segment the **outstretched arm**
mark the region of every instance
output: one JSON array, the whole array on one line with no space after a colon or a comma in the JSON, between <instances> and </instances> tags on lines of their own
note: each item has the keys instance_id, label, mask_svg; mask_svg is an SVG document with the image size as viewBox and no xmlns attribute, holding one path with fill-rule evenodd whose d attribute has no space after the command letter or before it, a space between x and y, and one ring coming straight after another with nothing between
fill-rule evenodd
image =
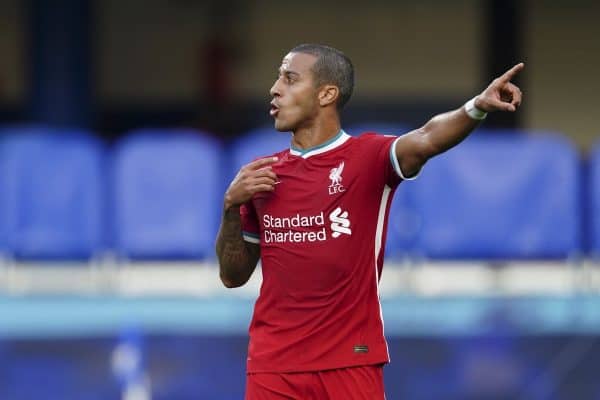
<instances>
[{"instance_id":1,"label":"outstretched arm","mask_svg":"<svg viewBox=\"0 0 600 400\"><path fill-rule=\"evenodd\" d=\"M243 238L240 211L240 206L251 199L254 193L261 191L273 191L277 178L270 166L276 159L272 157L255 161L243 167L238 173L226 191L224 203L224 209L216 245L216 252L218 257L220 272L220 278L225 286L231 288L241 286L247 282L254 270L260 257L260 249L259 245L246 242Z\"/></svg>"},{"instance_id":2,"label":"outstretched arm","mask_svg":"<svg viewBox=\"0 0 600 400\"><path fill-rule=\"evenodd\" d=\"M486 113L496 111L515 112L521 103L522 94L519 88L511 82L514 76L524 68L524 63L519 63L496 79L480 94L461 108L435 116L422 127L400 137L397 142L395 152L402 172L407 179L417 174L425 163L431 158L455 146L465 139L478 125L485 117ZM467 113L467 109L475 107L471 114Z\"/></svg>"}]
</instances>

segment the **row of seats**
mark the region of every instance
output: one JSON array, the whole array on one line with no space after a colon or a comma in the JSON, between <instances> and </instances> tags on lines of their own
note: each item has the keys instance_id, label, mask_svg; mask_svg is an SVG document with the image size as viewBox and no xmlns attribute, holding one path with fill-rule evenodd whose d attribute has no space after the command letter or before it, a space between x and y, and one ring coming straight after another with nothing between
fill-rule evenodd
<instances>
[{"instance_id":1,"label":"row of seats","mask_svg":"<svg viewBox=\"0 0 600 400\"><path fill-rule=\"evenodd\" d=\"M137 349L122 352L122 344L109 335L94 338L32 339L0 341L0 391L3 399L20 400L58 399L69 400L143 399L166 400L204 399L235 400L244 398L245 380L245 363L248 341L245 335L147 335ZM466 335L404 335L388 337L391 363L385 366L385 382L387 397L393 399L527 399L531 400L564 399L599 399L600 383L597 377L600 357L600 350L593 332L583 336L567 332L561 335L528 335L503 328L499 333L494 324L494 330L483 334L479 331ZM140 365L147 378L151 394L132 390L125 396L120 369ZM577 343L579 352L569 358L568 368L557 368L557 361Z\"/></svg>"},{"instance_id":2,"label":"row of seats","mask_svg":"<svg viewBox=\"0 0 600 400\"><path fill-rule=\"evenodd\" d=\"M240 166L259 156L273 153L289 146L289 134L275 132L270 128L253 131L226 145L205 133L188 130L137 130L109 147L87 132L54 130L42 127L7 127L0 130L0 248L5 255L19 259L88 259L109 250L126 259L209 259L214 257L214 240L219 225L223 191ZM397 192L390 214L386 249L388 258L413 257L475 259L567 258L581 254L587 239L593 251L600 251L600 146L592 153L587 184L582 181L581 160L573 145L562 136L550 134L514 134L479 132L454 149L430 161L416 181L402 183ZM403 134L405 128L378 125L374 128L383 133ZM367 129L349 127L348 132L356 134Z\"/></svg>"},{"instance_id":3,"label":"row of seats","mask_svg":"<svg viewBox=\"0 0 600 400\"><path fill-rule=\"evenodd\" d=\"M582 192L582 165L578 153L564 137L545 134L517 135L498 132L487 134L481 133L470 137L456 148L439 156L424 167L422 174L416 181L402 184L391 212L389 235L390 242L396 244L388 249L396 257L407 251L419 256L447 259L525 259L529 258L550 259L575 257L583 253L585 196ZM599 232L600 224L594 224L594 249L600 249ZM597 195L600 186L600 175L596 174L589 182ZM593 194L594 214L600 217L600 198ZM596 151L592 164L595 171L600 165L600 152Z\"/></svg>"},{"instance_id":4,"label":"row of seats","mask_svg":"<svg viewBox=\"0 0 600 400\"><path fill-rule=\"evenodd\" d=\"M88 259L112 249L120 256L129 258L196 259L211 257L219 216L223 184L221 144L209 135L187 130L157 131L147 130L135 132L111 149L87 132L58 132L45 128L4 128L0 141L0 246L7 255L22 259Z\"/></svg>"}]
</instances>

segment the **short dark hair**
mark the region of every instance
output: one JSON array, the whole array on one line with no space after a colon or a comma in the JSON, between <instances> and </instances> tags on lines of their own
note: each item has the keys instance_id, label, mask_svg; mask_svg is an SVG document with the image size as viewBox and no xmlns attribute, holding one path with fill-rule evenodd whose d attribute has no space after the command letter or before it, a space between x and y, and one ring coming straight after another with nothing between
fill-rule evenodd
<instances>
[{"instance_id":1,"label":"short dark hair","mask_svg":"<svg viewBox=\"0 0 600 400\"><path fill-rule=\"evenodd\" d=\"M351 60L341 51L325 45L317 44L301 44L291 49L290 53L301 53L310 54L318 58L312 68L312 70L318 86L325 84L334 84L339 88L340 96L337 105L337 109L342 109L352 95L354 84L354 69Z\"/></svg>"}]
</instances>

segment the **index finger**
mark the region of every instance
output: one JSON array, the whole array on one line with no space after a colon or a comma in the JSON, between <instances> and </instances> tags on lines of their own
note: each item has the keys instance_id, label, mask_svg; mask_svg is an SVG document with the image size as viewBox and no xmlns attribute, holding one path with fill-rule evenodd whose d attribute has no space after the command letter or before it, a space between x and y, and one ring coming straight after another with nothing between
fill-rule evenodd
<instances>
[{"instance_id":1,"label":"index finger","mask_svg":"<svg viewBox=\"0 0 600 400\"><path fill-rule=\"evenodd\" d=\"M267 158L263 158L256 160L255 160L248 164L247 165L246 167L252 170L255 170L278 161L278 157L265 157Z\"/></svg>"},{"instance_id":2,"label":"index finger","mask_svg":"<svg viewBox=\"0 0 600 400\"><path fill-rule=\"evenodd\" d=\"M501 81L505 83L506 82L510 82L524 67L524 63L520 62L522 63L517 64L503 74L499 79Z\"/></svg>"}]
</instances>

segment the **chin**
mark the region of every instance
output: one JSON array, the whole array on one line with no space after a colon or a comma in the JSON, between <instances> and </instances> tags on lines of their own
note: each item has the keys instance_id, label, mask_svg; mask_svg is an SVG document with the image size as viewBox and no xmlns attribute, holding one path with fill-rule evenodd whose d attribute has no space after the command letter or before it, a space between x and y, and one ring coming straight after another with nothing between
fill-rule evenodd
<instances>
[{"instance_id":1,"label":"chin","mask_svg":"<svg viewBox=\"0 0 600 400\"><path fill-rule=\"evenodd\" d=\"M277 131L284 132L288 132L293 130L293 127L290 126L290 124L286 124L282 121L277 119L275 119L274 124L274 126Z\"/></svg>"}]
</instances>

